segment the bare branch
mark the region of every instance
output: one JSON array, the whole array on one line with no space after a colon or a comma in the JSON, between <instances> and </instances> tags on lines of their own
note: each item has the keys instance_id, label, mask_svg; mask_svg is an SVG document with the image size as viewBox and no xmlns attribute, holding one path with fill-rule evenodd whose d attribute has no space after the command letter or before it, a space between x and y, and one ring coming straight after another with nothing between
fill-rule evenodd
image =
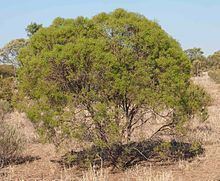
<instances>
[{"instance_id":1,"label":"bare branch","mask_svg":"<svg viewBox=\"0 0 220 181\"><path fill-rule=\"evenodd\" d=\"M155 116L153 115L150 116L150 117L143 121L143 119L141 124L136 126L132 128L132 132L136 129L144 125L145 124Z\"/></svg>"},{"instance_id":2,"label":"bare branch","mask_svg":"<svg viewBox=\"0 0 220 181\"><path fill-rule=\"evenodd\" d=\"M167 128L170 128L174 123L174 121L171 122L171 123L164 125L157 130L150 138L151 139L157 134L162 131L163 131Z\"/></svg>"}]
</instances>

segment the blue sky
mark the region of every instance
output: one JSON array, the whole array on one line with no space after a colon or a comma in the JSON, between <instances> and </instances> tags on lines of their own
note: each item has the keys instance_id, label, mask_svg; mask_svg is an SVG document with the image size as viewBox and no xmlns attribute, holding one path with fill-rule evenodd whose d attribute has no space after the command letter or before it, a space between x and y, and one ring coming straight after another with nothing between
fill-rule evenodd
<instances>
[{"instance_id":1,"label":"blue sky","mask_svg":"<svg viewBox=\"0 0 220 181\"><path fill-rule=\"evenodd\" d=\"M100 12L109 12L117 8L123 8L127 10L137 12L144 15L151 20L156 20L169 34L180 42L183 48L201 47L207 56L220 49L220 0L0 0L0 48L9 41L16 38L26 37L25 27L31 22L41 23L45 26L49 26L53 19L59 16L66 18L74 18L78 16L83 16L90 17Z\"/></svg>"}]
</instances>

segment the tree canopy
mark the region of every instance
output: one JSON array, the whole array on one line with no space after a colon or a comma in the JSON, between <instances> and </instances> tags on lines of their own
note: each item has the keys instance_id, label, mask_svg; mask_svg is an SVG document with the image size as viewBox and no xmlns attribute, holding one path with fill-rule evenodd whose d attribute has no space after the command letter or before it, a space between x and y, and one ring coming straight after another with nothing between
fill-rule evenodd
<instances>
[{"instance_id":1,"label":"tree canopy","mask_svg":"<svg viewBox=\"0 0 220 181\"><path fill-rule=\"evenodd\" d=\"M30 37L34 34L41 28L43 27L42 24L38 24L34 22L33 22L27 26L26 29L26 30L28 37Z\"/></svg>"},{"instance_id":2,"label":"tree canopy","mask_svg":"<svg viewBox=\"0 0 220 181\"><path fill-rule=\"evenodd\" d=\"M204 55L204 53L201 48L191 48L193 49L189 49L185 50L185 52L192 63L192 69L191 71L194 76L200 76L202 72L206 70L208 68L207 65L207 59Z\"/></svg>"},{"instance_id":3,"label":"tree canopy","mask_svg":"<svg viewBox=\"0 0 220 181\"><path fill-rule=\"evenodd\" d=\"M151 21L139 14L128 12L122 9L118 9L108 14L103 12L90 19L82 17L71 19L56 18L50 27L39 29L30 39L28 46L22 49L19 58L23 65L19 70L19 91L27 103L26 110L30 118L40 125L40 129L45 129L46 134L52 135L58 130L70 135L89 135L90 140L96 144L106 145L130 140L134 130L158 116L165 119L164 125L157 131L163 130L168 127L175 130L197 113L202 112L207 100L203 90L192 84L190 80L191 63L177 41L171 37L155 22ZM78 113L81 114L80 121L76 119Z\"/></svg>"},{"instance_id":4,"label":"tree canopy","mask_svg":"<svg viewBox=\"0 0 220 181\"><path fill-rule=\"evenodd\" d=\"M192 62L196 60L199 60L204 59L204 53L201 48L191 48L193 49L189 49L185 50L185 52L189 58Z\"/></svg>"}]
</instances>

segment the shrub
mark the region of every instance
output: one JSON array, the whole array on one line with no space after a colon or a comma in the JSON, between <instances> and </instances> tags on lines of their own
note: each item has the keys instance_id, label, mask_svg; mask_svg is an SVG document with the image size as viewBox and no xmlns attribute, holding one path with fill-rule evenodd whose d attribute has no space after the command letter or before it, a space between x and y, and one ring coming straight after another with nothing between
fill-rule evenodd
<instances>
[{"instance_id":1,"label":"shrub","mask_svg":"<svg viewBox=\"0 0 220 181\"><path fill-rule=\"evenodd\" d=\"M138 14L128 12L119 8L110 14L102 13L90 19L81 17L66 20L61 18L55 19L52 25L47 28L41 28L31 38L28 45L20 52L19 59L23 65L19 70L19 96L24 98L22 108L40 128L42 132L54 139L60 131L66 136L75 136L85 139L89 139L94 144L102 148L109 148L113 145L125 142L130 142L133 131L156 117L163 117L167 121L156 133L168 128L181 130L181 126L194 115L201 112L201 105L205 110L206 104L205 92L193 86L190 80L191 64L178 42L169 36L157 23L153 22ZM78 114L82 114L80 118L76 119Z\"/></svg>"}]
</instances>

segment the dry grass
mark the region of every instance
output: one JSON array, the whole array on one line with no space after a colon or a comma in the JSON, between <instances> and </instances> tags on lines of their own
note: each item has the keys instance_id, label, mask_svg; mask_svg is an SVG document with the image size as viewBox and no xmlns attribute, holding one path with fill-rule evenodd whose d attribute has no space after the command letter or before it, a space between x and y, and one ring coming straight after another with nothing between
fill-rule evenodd
<instances>
[{"instance_id":1,"label":"dry grass","mask_svg":"<svg viewBox=\"0 0 220 181\"><path fill-rule=\"evenodd\" d=\"M145 167L137 166L124 172L121 172L113 174L109 169L101 169L97 170L93 167L86 171L80 172L82 173L77 173L71 169L65 169L56 174L57 176L56 178L50 177L28 177L24 174L25 175L20 175L18 176L16 171L13 166L11 166L1 171L0 169L0 180L8 181L17 180L28 180L32 181L39 180L50 181L54 180L59 181L173 181L175 180L172 171L161 171L157 170L152 167Z\"/></svg>"},{"instance_id":2,"label":"dry grass","mask_svg":"<svg viewBox=\"0 0 220 181\"><path fill-rule=\"evenodd\" d=\"M5 166L12 162L12 163L17 160L21 153L24 148L26 142L24 136L18 133L19 132L15 128L6 124L5 122L1 121L0 122L0 168Z\"/></svg>"},{"instance_id":3,"label":"dry grass","mask_svg":"<svg viewBox=\"0 0 220 181\"><path fill-rule=\"evenodd\" d=\"M107 171L105 170L96 171L93 169L91 169L87 172L85 172L80 180L81 181L109 181L113 180L124 181L170 181L174 180L174 178L171 171L170 172L166 172L156 171L151 168L147 167L138 167L139 166L136 167L124 172L125 173L120 173L113 175Z\"/></svg>"},{"instance_id":4,"label":"dry grass","mask_svg":"<svg viewBox=\"0 0 220 181\"><path fill-rule=\"evenodd\" d=\"M143 180L150 181L170 181L174 180L174 178L172 172L173 171L159 171L155 170L151 167L142 167L138 166L125 172L125 178L122 179L122 181L130 181L134 180L139 181L145 181Z\"/></svg>"},{"instance_id":5,"label":"dry grass","mask_svg":"<svg viewBox=\"0 0 220 181\"><path fill-rule=\"evenodd\" d=\"M197 120L196 119L191 122L190 121L190 126L189 137L198 140L207 145L208 144L213 144L220 143L219 133L220 129L220 123L219 125L220 117L220 85L217 84L209 77L207 71L202 77L198 77L194 78L194 82L199 85L200 85L209 93L212 98L212 102L210 106L208 107L209 117L207 121L203 122L203 123Z\"/></svg>"}]
</instances>

